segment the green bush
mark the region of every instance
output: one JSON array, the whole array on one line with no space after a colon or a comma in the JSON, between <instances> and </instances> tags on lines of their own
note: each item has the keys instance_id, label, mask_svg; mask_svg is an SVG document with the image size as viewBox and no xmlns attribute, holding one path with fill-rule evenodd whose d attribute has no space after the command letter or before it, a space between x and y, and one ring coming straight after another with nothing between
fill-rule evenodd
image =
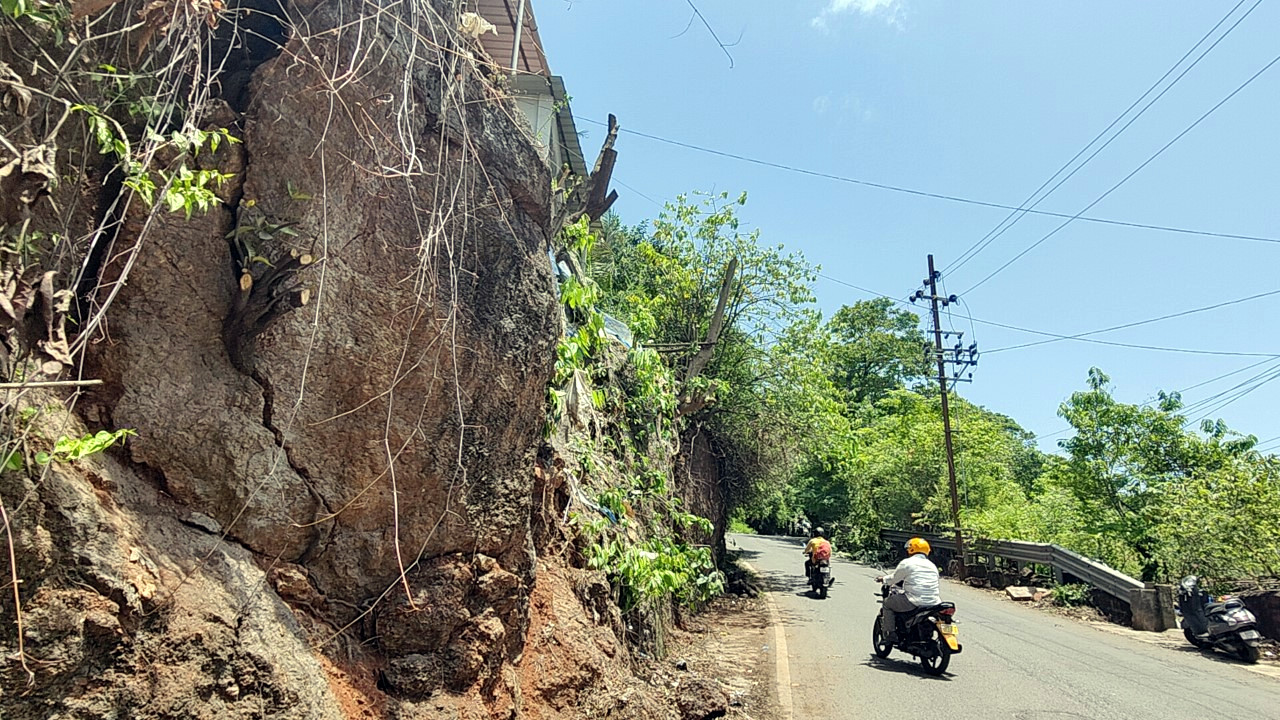
<instances>
[{"instance_id":1,"label":"green bush","mask_svg":"<svg viewBox=\"0 0 1280 720\"><path fill-rule=\"evenodd\" d=\"M1062 584L1053 589L1052 599L1054 604L1063 607L1072 607L1088 605L1090 601L1092 588L1086 584Z\"/></svg>"}]
</instances>

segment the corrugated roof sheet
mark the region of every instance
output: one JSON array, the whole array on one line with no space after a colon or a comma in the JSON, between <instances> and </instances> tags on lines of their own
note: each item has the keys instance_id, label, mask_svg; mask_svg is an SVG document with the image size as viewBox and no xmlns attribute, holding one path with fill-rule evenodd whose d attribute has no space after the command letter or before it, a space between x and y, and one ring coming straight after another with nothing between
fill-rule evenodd
<instances>
[{"instance_id":1,"label":"corrugated roof sheet","mask_svg":"<svg viewBox=\"0 0 1280 720\"><path fill-rule=\"evenodd\" d=\"M517 18L521 0L468 0L468 8L482 16L497 28L497 34L487 33L480 38L483 47L501 67L510 69ZM537 27L531 0L524 0L524 21L516 72L549 76L550 72Z\"/></svg>"}]
</instances>

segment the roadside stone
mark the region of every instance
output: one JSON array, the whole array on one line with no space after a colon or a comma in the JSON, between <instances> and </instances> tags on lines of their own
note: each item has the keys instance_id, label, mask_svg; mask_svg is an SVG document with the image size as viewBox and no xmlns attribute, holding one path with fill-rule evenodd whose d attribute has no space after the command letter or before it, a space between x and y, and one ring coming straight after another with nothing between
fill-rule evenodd
<instances>
[{"instance_id":1,"label":"roadside stone","mask_svg":"<svg viewBox=\"0 0 1280 720\"><path fill-rule=\"evenodd\" d=\"M1034 593L1033 588L1017 586L1006 587L1006 592L1010 599L1021 602L1026 602L1034 599Z\"/></svg>"},{"instance_id":2,"label":"roadside stone","mask_svg":"<svg viewBox=\"0 0 1280 720\"><path fill-rule=\"evenodd\" d=\"M728 705L728 697L715 681L697 676L692 676L682 681L677 690L678 694L677 701L682 720L711 720L726 716Z\"/></svg>"},{"instance_id":3,"label":"roadside stone","mask_svg":"<svg viewBox=\"0 0 1280 720\"><path fill-rule=\"evenodd\" d=\"M1032 597L1033 601L1038 602L1045 600L1053 595L1053 590L1042 588L1035 588Z\"/></svg>"}]
</instances>

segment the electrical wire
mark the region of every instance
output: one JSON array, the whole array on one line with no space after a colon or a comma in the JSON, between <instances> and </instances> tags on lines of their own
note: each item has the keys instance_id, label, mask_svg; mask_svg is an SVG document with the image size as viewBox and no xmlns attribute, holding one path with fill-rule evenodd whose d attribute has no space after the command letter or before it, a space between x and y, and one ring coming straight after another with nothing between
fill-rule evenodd
<instances>
[{"instance_id":1,"label":"electrical wire","mask_svg":"<svg viewBox=\"0 0 1280 720\"><path fill-rule=\"evenodd\" d=\"M1126 323L1083 333L1075 334L1065 338L1058 338L1042 340L997 348L987 351L990 354L1038 346L1046 344L1059 342L1065 339L1079 339L1089 336L1135 327L1221 308L1279 294L1280 289L1245 297L1148 319Z\"/></svg>"},{"instance_id":2,"label":"electrical wire","mask_svg":"<svg viewBox=\"0 0 1280 720\"><path fill-rule=\"evenodd\" d=\"M1280 243L1280 238L1275 237L1201 230L1088 216L1081 213L1075 214L1023 208L1013 205L984 201L966 197L939 193L865 180L763 160L671 139L623 127L620 132L678 147L760 166L829 180L922 197L989 208L1015 211L1022 210L1030 214L1102 224L1189 235L1267 243ZM607 127L605 122L579 117L579 121Z\"/></svg>"},{"instance_id":3,"label":"electrical wire","mask_svg":"<svg viewBox=\"0 0 1280 720\"><path fill-rule=\"evenodd\" d=\"M1141 171L1222 106L1277 63L1280 62L1280 56L1276 56L1234 90L1208 110L1131 172L1083 208L1077 215L1082 218L1084 213L1091 209ZM1071 217L1046 234L962 293L967 294L980 287L1028 253L1058 233L1079 217Z\"/></svg>"},{"instance_id":4,"label":"electrical wire","mask_svg":"<svg viewBox=\"0 0 1280 720\"><path fill-rule=\"evenodd\" d=\"M1184 388L1176 392L1180 394L1269 363L1272 366L1232 387L1182 408L1180 412L1194 412L1210 406L1216 402L1225 401L1209 410L1208 414L1214 413L1275 379L1280 378L1280 354L1215 351L1164 347L1096 340L1055 334L975 318L969 313L970 323L980 323L1028 333L1047 335L1061 339L1140 349L1208 355L1262 357L1263 359L1246 366ZM818 272L820 277L870 295L915 308L912 303ZM1036 435L1037 440L1047 439L1071 432L1074 428L1068 427L1046 435ZM1139 405L1146 406L1154 404L1157 400L1150 400ZM1242 391L1234 395L1230 395L1235 391ZM1251 382L1255 385L1246 388ZM1203 420L1206 415L1195 421Z\"/></svg>"},{"instance_id":5,"label":"electrical wire","mask_svg":"<svg viewBox=\"0 0 1280 720\"><path fill-rule=\"evenodd\" d=\"M1084 337L1077 337L1027 328L999 322L981 319L970 316L972 322L1000 328L1058 339L1117 347L1154 351L1217 356L1259 357L1266 358L1280 358L1280 353L1221 351L1160 346L1102 340ZM918 307L907 301L868 289L819 272L818 276L856 290L919 310Z\"/></svg>"},{"instance_id":6,"label":"electrical wire","mask_svg":"<svg viewBox=\"0 0 1280 720\"><path fill-rule=\"evenodd\" d=\"M1262 360L1183 388L1174 392L1180 396L1189 391L1208 385L1268 363L1276 362L1276 357ZM1073 427L1070 426L1045 435L1036 434L1036 440L1042 440L1058 436L1073 431ZM1155 398L1138 404L1138 407L1148 407L1155 404L1160 399ZM1218 393L1215 397L1219 396L1223 393Z\"/></svg>"},{"instance_id":7,"label":"electrical wire","mask_svg":"<svg viewBox=\"0 0 1280 720\"><path fill-rule=\"evenodd\" d=\"M1274 365L1229 389L1187 406L1179 409L1185 415L1200 412L1204 413L1194 420L1188 420L1183 426L1197 425L1223 408L1230 405L1268 383L1276 379L1280 379L1280 366Z\"/></svg>"},{"instance_id":8,"label":"electrical wire","mask_svg":"<svg viewBox=\"0 0 1280 720\"><path fill-rule=\"evenodd\" d=\"M1084 167L1124 132L1151 107L1157 102L1261 4L1262 0L1258 0L1202 53L1149 102L1134 115L1123 126L1069 173L1040 196L1042 191L1114 127L1140 103L1163 83L1188 57L1217 31L1247 0L1240 0L1172 66L1151 86L1085 146L1045 181L1020 205L1020 209L1013 211L982 238L962 254L946 271L953 273L962 267L1026 216L1028 210L1035 208Z\"/></svg>"}]
</instances>

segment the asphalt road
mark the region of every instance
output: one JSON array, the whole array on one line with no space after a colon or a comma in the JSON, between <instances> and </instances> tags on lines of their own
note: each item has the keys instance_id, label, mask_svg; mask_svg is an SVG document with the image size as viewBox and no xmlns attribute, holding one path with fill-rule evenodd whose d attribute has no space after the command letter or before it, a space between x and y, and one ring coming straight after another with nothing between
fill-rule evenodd
<instances>
[{"instance_id":1,"label":"asphalt road","mask_svg":"<svg viewBox=\"0 0 1280 720\"><path fill-rule=\"evenodd\" d=\"M1202 653L1188 646L1171 648L1154 645L1013 603L994 594L943 580L943 598L956 604L962 654L953 657L948 673L938 679L924 675L916 659L895 650L886 660L873 657L870 640L873 621L879 610L877 577L882 571L839 559L832 561L836 582L825 601L810 597L804 584L802 542L798 539L734 535L729 544L769 582L771 597L785 631L794 719L861 720L919 718L942 720L994 719L1035 720L1082 718L1093 720L1229 720L1280 719L1280 680L1254 672L1223 656Z\"/></svg>"}]
</instances>

